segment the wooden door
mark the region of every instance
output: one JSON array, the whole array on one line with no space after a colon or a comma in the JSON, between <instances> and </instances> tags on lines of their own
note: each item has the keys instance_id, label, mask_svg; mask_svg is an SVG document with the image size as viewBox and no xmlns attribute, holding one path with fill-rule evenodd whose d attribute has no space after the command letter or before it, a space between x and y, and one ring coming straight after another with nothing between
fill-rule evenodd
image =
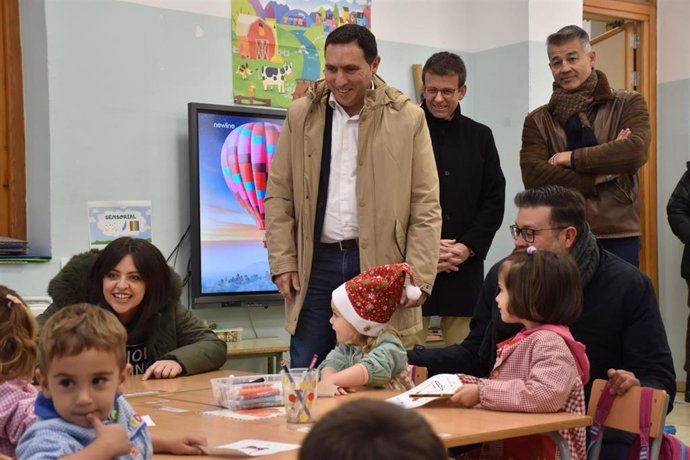
<instances>
[{"instance_id":1,"label":"wooden door","mask_svg":"<svg viewBox=\"0 0 690 460\"><path fill-rule=\"evenodd\" d=\"M651 134L651 141L648 163L639 170L641 207L640 269L649 276L658 294L657 213L657 156L656 147L657 143L656 108L656 35L657 31L655 2L640 0L583 0L584 19L603 20L607 21L618 20L634 24L636 36L636 47L632 54L634 68L637 76L632 89L638 91L646 100L650 116ZM598 56L596 67L600 69L602 64Z\"/></svg>"}]
</instances>

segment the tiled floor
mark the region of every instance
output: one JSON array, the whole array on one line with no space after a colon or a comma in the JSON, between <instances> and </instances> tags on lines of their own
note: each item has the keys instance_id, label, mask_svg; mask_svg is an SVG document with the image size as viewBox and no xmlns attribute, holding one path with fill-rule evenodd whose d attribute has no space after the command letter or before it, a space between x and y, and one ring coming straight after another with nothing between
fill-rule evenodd
<instances>
[{"instance_id":1,"label":"tiled floor","mask_svg":"<svg viewBox=\"0 0 690 460\"><path fill-rule=\"evenodd\" d=\"M686 403L684 400L684 392L678 392L677 395L673 410L666 418L666 424L675 425L677 431L676 436L683 441L686 445L690 445L690 403Z\"/></svg>"}]
</instances>

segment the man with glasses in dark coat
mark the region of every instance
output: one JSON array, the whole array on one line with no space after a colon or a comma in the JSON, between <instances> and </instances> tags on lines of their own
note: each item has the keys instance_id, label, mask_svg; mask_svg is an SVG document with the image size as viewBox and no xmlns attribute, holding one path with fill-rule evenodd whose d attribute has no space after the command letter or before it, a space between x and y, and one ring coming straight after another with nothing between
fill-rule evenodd
<instances>
[{"instance_id":1,"label":"man with glasses in dark coat","mask_svg":"<svg viewBox=\"0 0 690 460\"><path fill-rule=\"evenodd\" d=\"M484 273L484 262L495 234L503 220L505 201L505 181L491 128L462 115L460 103L467 91L465 63L458 55L448 52L439 52L432 55L424 65L422 73L424 96L423 107L431 137L439 180L442 221L440 252L434 289L422 309L423 327L416 337L418 343L425 343L430 316L440 316L443 338L446 345L460 342L468 335L470 320L481 289Z\"/></svg>"},{"instance_id":2,"label":"man with glasses in dark coat","mask_svg":"<svg viewBox=\"0 0 690 460\"><path fill-rule=\"evenodd\" d=\"M583 285L583 308L581 316L570 328L575 339L585 344L590 363L590 382L584 389L588 401L593 379L607 379L617 394L623 394L633 386L646 386L665 390L670 396L669 411L672 407L676 391L675 374L672 358L655 293L649 278L632 265L604 250L591 232L585 220L585 199L576 191L560 186L546 186L518 192L514 201L518 209L515 221L511 228L516 248L523 249L529 246L569 254L578 265ZM430 373L462 373L483 377L489 376L496 359L496 345L517 333L522 326L502 323L495 299L498 291L498 273L500 262L491 268L485 279L481 295L475 307L469 336L461 343L439 349L427 349L419 345L407 353L411 364L427 367ZM631 439L614 433L613 438L606 435L601 457L609 459L626 458Z\"/></svg>"}]
</instances>

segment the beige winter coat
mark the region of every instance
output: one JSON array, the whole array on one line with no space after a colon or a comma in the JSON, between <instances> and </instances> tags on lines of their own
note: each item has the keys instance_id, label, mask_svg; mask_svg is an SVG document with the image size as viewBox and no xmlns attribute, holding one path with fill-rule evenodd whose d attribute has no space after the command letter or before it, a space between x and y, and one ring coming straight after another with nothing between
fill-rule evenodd
<instances>
[{"instance_id":1,"label":"beige winter coat","mask_svg":"<svg viewBox=\"0 0 690 460\"><path fill-rule=\"evenodd\" d=\"M441 224L438 180L432 146L422 109L409 102L409 98L398 90L387 86L383 80L374 77L375 89L368 92L359 125L356 195L359 206L359 242L361 271L376 265L406 261L413 267L418 287L429 294L436 274ZM272 276L294 271L298 272L302 288L294 302L286 301L286 331L294 333L309 282L314 246L313 239L320 171L326 108L329 92L324 80L312 84L305 97L291 104L270 170L265 201L266 213L266 237ZM421 329L421 307L397 311L390 323L403 335L411 334Z\"/></svg>"}]
</instances>

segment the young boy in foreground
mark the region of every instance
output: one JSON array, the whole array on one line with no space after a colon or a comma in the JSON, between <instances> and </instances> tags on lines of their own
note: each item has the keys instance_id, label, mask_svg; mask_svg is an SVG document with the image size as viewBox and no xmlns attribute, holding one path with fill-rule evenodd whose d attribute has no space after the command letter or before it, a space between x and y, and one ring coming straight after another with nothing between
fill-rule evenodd
<instances>
[{"instance_id":1,"label":"young boy in foreground","mask_svg":"<svg viewBox=\"0 0 690 460\"><path fill-rule=\"evenodd\" d=\"M187 436L176 438L165 438L149 435L146 424L134 411L122 395L125 380L131 371L131 365L126 363L125 348L127 333L124 327L111 312L86 304L79 304L62 309L47 321L41 331L39 343L39 368L36 373L42 389L36 401L35 411L39 420L27 430L20 440L17 449L17 457L24 460L39 459L71 459L108 460L113 458L133 460L151 459L154 451L177 454L202 455L199 445L207 443L203 437Z\"/></svg>"}]
</instances>

